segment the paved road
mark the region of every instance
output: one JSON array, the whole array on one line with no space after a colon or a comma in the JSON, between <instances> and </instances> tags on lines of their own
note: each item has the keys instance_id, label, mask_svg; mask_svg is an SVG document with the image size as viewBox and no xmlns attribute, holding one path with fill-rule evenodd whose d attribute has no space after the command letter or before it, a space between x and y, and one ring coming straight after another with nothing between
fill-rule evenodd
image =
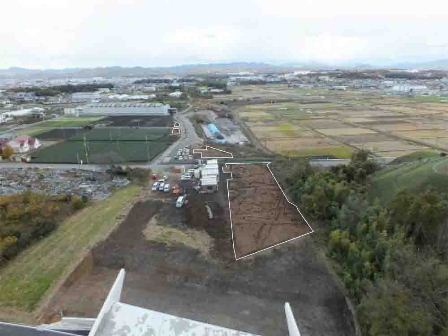
<instances>
[{"instance_id":1,"label":"paved road","mask_svg":"<svg viewBox=\"0 0 448 336\"><path fill-rule=\"evenodd\" d=\"M192 123L188 118L191 107L191 106L180 112L175 116L175 120L179 122L181 126L181 135L179 140L174 143L154 160L152 162L149 166L155 170L159 168L163 168L163 165L169 164L174 156L175 156L178 149L183 148L187 146L191 147L196 146L203 144L203 139L198 136L194 127Z\"/></svg>"}]
</instances>

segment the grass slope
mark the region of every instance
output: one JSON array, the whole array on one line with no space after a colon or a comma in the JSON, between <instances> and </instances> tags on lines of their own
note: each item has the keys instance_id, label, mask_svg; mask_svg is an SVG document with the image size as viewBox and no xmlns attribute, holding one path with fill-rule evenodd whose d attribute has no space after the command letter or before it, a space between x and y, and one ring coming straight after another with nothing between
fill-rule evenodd
<instances>
[{"instance_id":1,"label":"grass slope","mask_svg":"<svg viewBox=\"0 0 448 336\"><path fill-rule=\"evenodd\" d=\"M115 224L119 215L132 199L136 197L140 190L138 186L130 186L116 192L109 198L86 208L64 221L57 230L26 250L0 271L0 307L29 311L33 310L50 288L77 262L81 259L84 253L108 235Z\"/></svg>"},{"instance_id":2,"label":"grass slope","mask_svg":"<svg viewBox=\"0 0 448 336\"><path fill-rule=\"evenodd\" d=\"M301 148L294 151L279 151L282 155L294 157L316 157L325 156L342 159L350 158L352 156L353 150L351 147L346 146L342 145L342 146L315 147L307 148Z\"/></svg>"},{"instance_id":3,"label":"grass slope","mask_svg":"<svg viewBox=\"0 0 448 336\"><path fill-rule=\"evenodd\" d=\"M448 188L448 158L439 156L425 155L416 154L416 155L407 157L402 163L397 164L393 164L374 174L371 187L370 194L372 199L377 198L383 203L388 203L399 191L406 190L420 192L430 188L435 190L444 191ZM416 156L418 159L411 159Z\"/></svg>"},{"instance_id":4,"label":"grass slope","mask_svg":"<svg viewBox=\"0 0 448 336\"><path fill-rule=\"evenodd\" d=\"M42 133L49 131L55 128L68 127L82 127L100 120L104 117L98 117L98 116L92 117L75 117L71 118L69 117L65 117L57 118L45 121L32 124L24 128L15 130L14 133L19 136L20 135L24 135L37 136Z\"/></svg>"}]
</instances>

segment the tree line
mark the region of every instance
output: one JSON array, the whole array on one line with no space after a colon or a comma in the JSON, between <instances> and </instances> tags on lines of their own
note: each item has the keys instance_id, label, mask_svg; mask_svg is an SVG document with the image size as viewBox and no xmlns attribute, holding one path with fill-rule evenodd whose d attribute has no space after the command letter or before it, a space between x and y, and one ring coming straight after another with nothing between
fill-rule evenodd
<instances>
[{"instance_id":1,"label":"tree line","mask_svg":"<svg viewBox=\"0 0 448 336\"><path fill-rule=\"evenodd\" d=\"M12 259L28 246L33 243L52 232L63 219L85 206L87 199L73 195L51 196L34 193L26 190L25 192L17 194L0 196L0 267Z\"/></svg>"},{"instance_id":2,"label":"tree line","mask_svg":"<svg viewBox=\"0 0 448 336\"><path fill-rule=\"evenodd\" d=\"M8 90L11 92L31 92L38 96L56 96L62 94L70 94L78 92L94 92L102 88L106 88L111 89L115 86L111 83L103 83L101 84L80 84L76 85L70 84L45 87L21 87L15 88Z\"/></svg>"},{"instance_id":3,"label":"tree line","mask_svg":"<svg viewBox=\"0 0 448 336\"><path fill-rule=\"evenodd\" d=\"M425 189L420 193L402 191L385 207L377 200L371 201L369 197L369 185L372 174L379 168L364 150L354 154L349 165L323 170L313 168L305 161L280 159L273 165L283 178L283 182L292 198L319 227L318 233L322 238L326 251L357 309L357 315L363 334L375 336L392 335L448 335L448 220L448 195Z\"/></svg>"}]
</instances>

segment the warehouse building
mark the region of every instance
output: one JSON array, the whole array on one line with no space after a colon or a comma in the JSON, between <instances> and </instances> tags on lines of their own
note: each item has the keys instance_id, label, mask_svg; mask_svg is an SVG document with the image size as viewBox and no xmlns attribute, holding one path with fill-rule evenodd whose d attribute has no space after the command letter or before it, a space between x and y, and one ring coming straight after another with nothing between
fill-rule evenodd
<instances>
[{"instance_id":1,"label":"warehouse building","mask_svg":"<svg viewBox=\"0 0 448 336\"><path fill-rule=\"evenodd\" d=\"M174 111L168 104L154 103L92 103L86 105L73 108L67 108L63 110L65 114L78 116L83 115L91 115L114 116L139 115L144 116L167 116Z\"/></svg>"}]
</instances>

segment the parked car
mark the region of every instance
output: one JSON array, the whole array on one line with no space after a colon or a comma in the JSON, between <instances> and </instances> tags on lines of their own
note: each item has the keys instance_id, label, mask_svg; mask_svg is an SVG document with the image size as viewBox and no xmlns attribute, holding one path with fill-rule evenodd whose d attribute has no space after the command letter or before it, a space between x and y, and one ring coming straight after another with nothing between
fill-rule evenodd
<instances>
[{"instance_id":1,"label":"parked car","mask_svg":"<svg viewBox=\"0 0 448 336\"><path fill-rule=\"evenodd\" d=\"M165 183L163 182L162 181L159 185L158 190L160 191L164 191L164 189Z\"/></svg>"},{"instance_id":2,"label":"parked car","mask_svg":"<svg viewBox=\"0 0 448 336\"><path fill-rule=\"evenodd\" d=\"M153 190L151 191L157 191L159 186L159 182L154 182L151 189Z\"/></svg>"},{"instance_id":3,"label":"parked car","mask_svg":"<svg viewBox=\"0 0 448 336\"><path fill-rule=\"evenodd\" d=\"M176 204L176 208L180 208L184 205L186 197L185 195L181 195L183 196L179 196L177 199Z\"/></svg>"},{"instance_id":4,"label":"parked car","mask_svg":"<svg viewBox=\"0 0 448 336\"><path fill-rule=\"evenodd\" d=\"M191 175L189 174L184 174L182 175L181 176L181 180L189 180L191 179Z\"/></svg>"},{"instance_id":5,"label":"parked car","mask_svg":"<svg viewBox=\"0 0 448 336\"><path fill-rule=\"evenodd\" d=\"M164 188L164 192L169 192L170 190L170 184L169 183L165 183Z\"/></svg>"}]
</instances>

